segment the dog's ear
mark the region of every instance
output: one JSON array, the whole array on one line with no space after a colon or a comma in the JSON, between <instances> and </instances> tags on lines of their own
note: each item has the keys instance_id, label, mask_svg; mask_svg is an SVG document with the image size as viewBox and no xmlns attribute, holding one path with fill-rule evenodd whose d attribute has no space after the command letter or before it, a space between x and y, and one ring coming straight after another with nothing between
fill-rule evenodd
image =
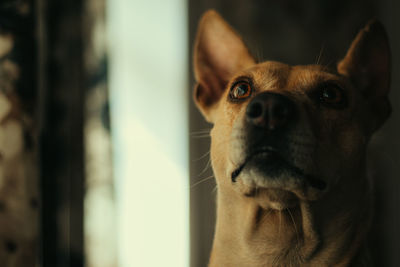
<instances>
[{"instance_id":1,"label":"dog's ear","mask_svg":"<svg viewBox=\"0 0 400 267\"><path fill-rule=\"evenodd\" d=\"M391 108L388 100L388 96L390 85L390 49L386 32L382 24L375 20L368 23L366 27L360 31L351 45L344 59L338 65L338 72L350 78L354 84L362 93L366 98L373 112L377 116L369 119L373 120L372 130L378 129L391 113Z\"/></svg>"},{"instance_id":2,"label":"dog's ear","mask_svg":"<svg viewBox=\"0 0 400 267\"><path fill-rule=\"evenodd\" d=\"M194 71L196 82L194 93L195 102L207 121L213 122L213 111L221 96L228 82L236 72L255 64L255 60L250 54L247 48L240 37L217 12L213 10L209 10L203 16L200 21L197 33L194 50Z\"/></svg>"}]
</instances>

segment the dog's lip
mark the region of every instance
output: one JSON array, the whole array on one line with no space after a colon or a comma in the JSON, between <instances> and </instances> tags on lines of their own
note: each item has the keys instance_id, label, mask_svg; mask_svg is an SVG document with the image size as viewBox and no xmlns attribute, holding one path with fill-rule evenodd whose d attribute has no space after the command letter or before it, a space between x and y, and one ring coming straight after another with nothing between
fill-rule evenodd
<instances>
[{"instance_id":1,"label":"dog's lip","mask_svg":"<svg viewBox=\"0 0 400 267\"><path fill-rule=\"evenodd\" d=\"M242 164L232 172L231 176L232 182L236 182L237 177L238 177L243 169L250 160L256 156L263 154L269 154L282 162L297 176L302 177L306 181L308 185L320 191L326 190L327 186L326 182L312 175L307 174L299 168L291 164L280 154L278 150L270 146L257 149L249 155L248 155Z\"/></svg>"},{"instance_id":2,"label":"dog's lip","mask_svg":"<svg viewBox=\"0 0 400 267\"><path fill-rule=\"evenodd\" d=\"M242 164L238 165L240 166L234 170L231 175L232 182L235 182L237 178L243 169L250 160L256 156L262 154L270 154L275 156L281 159L283 159L278 152L278 150L273 148L274 147L266 146L268 147L263 147L255 150L246 157Z\"/></svg>"}]
</instances>

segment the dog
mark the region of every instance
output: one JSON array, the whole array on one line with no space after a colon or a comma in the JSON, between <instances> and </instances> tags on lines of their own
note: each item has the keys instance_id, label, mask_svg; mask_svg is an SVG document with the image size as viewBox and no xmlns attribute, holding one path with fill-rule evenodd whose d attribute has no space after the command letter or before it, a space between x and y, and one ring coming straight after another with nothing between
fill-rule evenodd
<instances>
[{"instance_id":1,"label":"dog","mask_svg":"<svg viewBox=\"0 0 400 267\"><path fill-rule=\"evenodd\" d=\"M210 157L217 185L217 219L214 239L209 263L210 267L241 266L368 266L370 261L366 242L372 216L372 184L366 174L366 149L371 136L385 121L392 111L388 98L390 83L390 50L386 33L379 21L372 21L358 33L344 57L334 69L318 65L292 66L272 61L256 62L241 38L215 10L209 10L201 17L194 46L194 71L196 82L194 93L195 103L207 121L212 123Z\"/></svg>"}]
</instances>

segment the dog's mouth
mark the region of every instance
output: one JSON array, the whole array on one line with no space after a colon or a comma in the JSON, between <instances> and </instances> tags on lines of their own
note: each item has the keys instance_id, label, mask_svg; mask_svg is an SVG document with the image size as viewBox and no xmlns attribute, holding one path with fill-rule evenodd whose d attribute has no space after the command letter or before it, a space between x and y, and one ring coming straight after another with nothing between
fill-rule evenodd
<instances>
[{"instance_id":1,"label":"dog's mouth","mask_svg":"<svg viewBox=\"0 0 400 267\"><path fill-rule=\"evenodd\" d=\"M270 179L274 180L274 184L279 184L279 179L282 179L283 173L287 176L288 175L297 181L297 183L301 184L306 187L310 187L318 191L324 191L327 187L327 183L321 179L307 173L298 167L292 164L284 158L278 150L271 147L265 147L267 148L258 149L254 151L247 156L242 164L231 173L231 178L233 183L235 183L239 177L240 174L247 168L256 168L264 174Z\"/></svg>"}]
</instances>

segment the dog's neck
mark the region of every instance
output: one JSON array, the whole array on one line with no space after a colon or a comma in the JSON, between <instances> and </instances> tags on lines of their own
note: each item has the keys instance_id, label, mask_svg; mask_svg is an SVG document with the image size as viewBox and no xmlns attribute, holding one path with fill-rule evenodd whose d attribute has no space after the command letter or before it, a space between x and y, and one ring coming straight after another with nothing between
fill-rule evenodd
<instances>
[{"instance_id":1,"label":"dog's neck","mask_svg":"<svg viewBox=\"0 0 400 267\"><path fill-rule=\"evenodd\" d=\"M222 266L346 266L362 260L365 237L368 229L371 216L370 195L368 181L363 177L352 178L352 182L345 185L353 189L349 195L349 188L335 188L321 200L314 202L301 202L299 206L281 211L262 209L253 199L219 189L218 196L217 221L216 230L210 263L210 267ZM342 193L347 190L347 194Z\"/></svg>"}]
</instances>

